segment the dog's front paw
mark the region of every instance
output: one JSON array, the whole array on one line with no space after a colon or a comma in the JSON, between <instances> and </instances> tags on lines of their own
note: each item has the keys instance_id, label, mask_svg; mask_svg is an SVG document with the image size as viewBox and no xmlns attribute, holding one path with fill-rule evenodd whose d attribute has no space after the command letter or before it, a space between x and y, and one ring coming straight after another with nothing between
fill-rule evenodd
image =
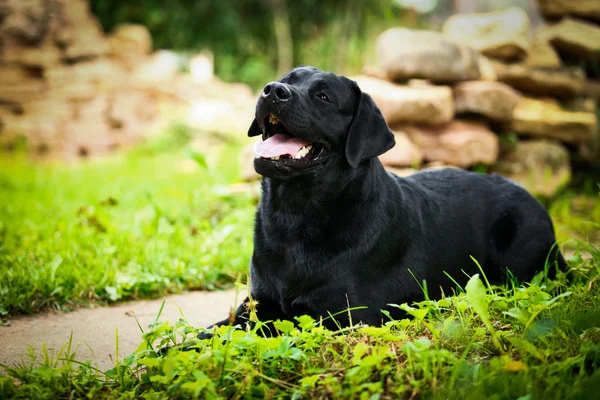
<instances>
[{"instance_id":1,"label":"dog's front paw","mask_svg":"<svg viewBox=\"0 0 600 400\"><path fill-rule=\"evenodd\" d=\"M162 356L162 357L166 356L171 349L176 349L180 351L188 351L193 349L192 347L186 346L182 344L178 344L180 345L166 346L161 348L157 350L158 355Z\"/></svg>"},{"instance_id":2,"label":"dog's front paw","mask_svg":"<svg viewBox=\"0 0 600 400\"><path fill-rule=\"evenodd\" d=\"M202 332L197 334L197 338L201 340L206 339L212 339L213 335L214 334L206 332Z\"/></svg>"}]
</instances>

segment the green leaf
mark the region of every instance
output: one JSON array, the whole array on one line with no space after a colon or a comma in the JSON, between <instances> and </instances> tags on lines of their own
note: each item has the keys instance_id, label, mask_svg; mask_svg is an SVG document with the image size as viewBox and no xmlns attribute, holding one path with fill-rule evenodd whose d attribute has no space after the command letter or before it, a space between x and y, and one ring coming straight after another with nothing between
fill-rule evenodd
<instances>
[{"instance_id":1,"label":"green leaf","mask_svg":"<svg viewBox=\"0 0 600 400\"><path fill-rule=\"evenodd\" d=\"M295 327L293 322L285 320L284 321L278 320L273 323L273 324L278 331L282 333L289 333L294 330Z\"/></svg>"},{"instance_id":2,"label":"green leaf","mask_svg":"<svg viewBox=\"0 0 600 400\"><path fill-rule=\"evenodd\" d=\"M307 315L301 315L303 316L295 317L295 318L298 322L300 328L304 331L309 331L313 329L316 325L316 324L315 320L311 317Z\"/></svg>"},{"instance_id":3,"label":"green leaf","mask_svg":"<svg viewBox=\"0 0 600 400\"><path fill-rule=\"evenodd\" d=\"M545 357L533 344L526 340L514 337L511 337L509 340L512 345L517 349L522 352L534 356L540 360L544 361Z\"/></svg>"},{"instance_id":4,"label":"green leaf","mask_svg":"<svg viewBox=\"0 0 600 400\"><path fill-rule=\"evenodd\" d=\"M470 279L465 287L467 299L474 311L478 314L490 333L494 344L502 354L504 350L501 345L489 316L488 309L489 302L487 298L487 293L483 284L479 278L479 274L474 274Z\"/></svg>"},{"instance_id":5,"label":"green leaf","mask_svg":"<svg viewBox=\"0 0 600 400\"><path fill-rule=\"evenodd\" d=\"M199 167L205 170L209 167L207 163L206 158L202 153L192 150L188 151L188 156L193 160L194 160Z\"/></svg>"},{"instance_id":6,"label":"green leaf","mask_svg":"<svg viewBox=\"0 0 600 400\"><path fill-rule=\"evenodd\" d=\"M301 379L299 381L301 385L305 387L314 388L320 377L319 375L313 375L311 376L305 377Z\"/></svg>"}]
</instances>

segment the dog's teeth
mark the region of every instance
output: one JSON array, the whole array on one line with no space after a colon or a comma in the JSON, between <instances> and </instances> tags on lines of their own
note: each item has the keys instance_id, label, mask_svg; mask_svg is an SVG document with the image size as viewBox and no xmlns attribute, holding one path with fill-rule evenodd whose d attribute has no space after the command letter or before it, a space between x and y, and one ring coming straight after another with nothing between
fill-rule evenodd
<instances>
[{"instance_id":1,"label":"dog's teeth","mask_svg":"<svg viewBox=\"0 0 600 400\"><path fill-rule=\"evenodd\" d=\"M298 159L303 157L309 152L309 148L306 146L304 146L298 151L294 158Z\"/></svg>"},{"instance_id":2,"label":"dog's teeth","mask_svg":"<svg viewBox=\"0 0 600 400\"><path fill-rule=\"evenodd\" d=\"M280 158L280 156L275 156L277 157L272 157L272 159L277 160L281 159Z\"/></svg>"}]
</instances>

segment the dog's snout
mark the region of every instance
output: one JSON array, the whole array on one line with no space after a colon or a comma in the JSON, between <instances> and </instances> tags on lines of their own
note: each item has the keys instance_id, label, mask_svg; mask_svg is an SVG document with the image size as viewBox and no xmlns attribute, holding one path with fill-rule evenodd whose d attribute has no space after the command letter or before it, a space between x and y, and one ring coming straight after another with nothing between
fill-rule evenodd
<instances>
[{"instance_id":1,"label":"dog's snout","mask_svg":"<svg viewBox=\"0 0 600 400\"><path fill-rule=\"evenodd\" d=\"M265 98L270 99L274 101L285 101L290 99L292 95L290 90L287 85L279 82L272 82L267 84L264 89L262 95Z\"/></svg>"}]
</instances>

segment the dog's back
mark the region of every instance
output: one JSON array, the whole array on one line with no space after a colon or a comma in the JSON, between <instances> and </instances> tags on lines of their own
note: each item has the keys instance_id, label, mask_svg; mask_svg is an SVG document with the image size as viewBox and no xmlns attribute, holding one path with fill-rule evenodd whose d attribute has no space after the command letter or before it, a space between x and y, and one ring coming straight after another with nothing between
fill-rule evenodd
<instances>
[{"instance_id":1,"label":"dog's back","mask_svg":"<svg viewBox=\"0 0 600 400\"><path fill-rule=\"evenodd\" d=\"M431 249L429 258L447 259L448 252L463 255L467 253L477 259L486 273L488 279L500 283L507 277L507 270L520 281L528 280L546 266L564 267L565 263L557 247L552 222L545 208L521 186L497 174L488 175L452 169L419 172L407 178L403 182L409 184L419 203L431 203L426 207L428 214L427 230L436 230L444 236L452 238L453 249L447 249L438 241ZM479 272L472 261L470 272ZM476 254L478 249L481 249L477 258ZM468 267L463 264L461 269Z\"/></svg>"}]
</instances>

